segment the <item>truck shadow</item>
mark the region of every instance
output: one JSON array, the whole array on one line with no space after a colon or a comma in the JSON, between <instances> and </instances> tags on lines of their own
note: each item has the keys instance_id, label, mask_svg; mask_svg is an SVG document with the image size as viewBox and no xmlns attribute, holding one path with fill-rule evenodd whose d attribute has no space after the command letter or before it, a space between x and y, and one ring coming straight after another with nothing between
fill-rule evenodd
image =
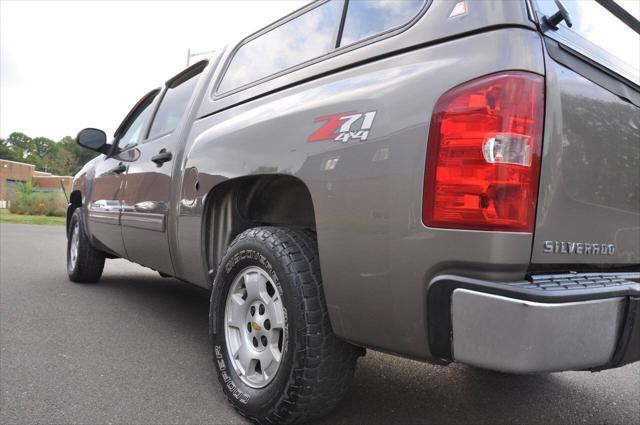
<instances>
[{"instance_id":1,"label":"truck shadow","mask_svg":"<svg viewBox=\"0 0 640 425\"><path fill-rule=\"evenodd\" d=\"M569 390L554 375L522 376L512 376L484 371L457 364L446 367L436 366L404 359L398 359L388 355L370 351L365 359L360 362L352 388L347 397L331 417L317 423L347 424L356 423L381 424L395 423L404 424L431 424L454 423L492 424L521 422L526 423L563 423L561 411L555 420L548 414L549 403L558 404ZM552 402L552 394L558 398ZM560 410L569 407L565 405Z\"/></svg>"},{"instance_id":2,"label":"truck shadow","mask_svg":"<svg viewBox=\"0 0 640 425\"><path fill-rule=\"evenodd\" d=\"M640 418L640 402L636 401L640 393L640 367L636 364L620 369L592 374L588 372L573 372L533 375L512 375L482 370L459 364L453 364L446 367L432 365L369 351L366 357L360 360L352 388L345 400L331 416L316 423L335 424L365 423L370 424L442 424L446 423L491 424L521 423L529 424L604 423L633 423ZM631 393L623 394L617 383L635 375L637 384ZM629 418L629 411L634 412L635 419Z\"/></svg>"},{"instance_id":3,"label":"truck shadow","mask_svg":"<svg viewBox=\"0 0 640 425\"><path fill-rule=\"evenodd\" d=\"M517 376L490 372L456 364L444 367L399 358L369 350L366 357L360 359L351 390L337 409L317 424L369 424L470 423L477 424L516 423L539 424L579 422L608 423L615 417L627 423L631 418L625 418L611 401L615 396L615 377L606 374L617 374L619 370L597 374L571 373ZM91 290L107 291L116 296L130 308L139 308L143 315L153 317L159 327L167 327L189 339L193 357L201 359L209 356L210 350L208 335L208 292L172 279L163 279L147 272L134 278L129 273L121 275L110 273ZM205 372L194 370L188 374L201 381L192 386L207 389L201 394L204 411L211 397L233 415L231 408L225 404L210 361L198 360L193 367L206 368ZM637 403L639 390L620 399L619 403ZM604 396L602 387L613 386ZM630 366L636 369L630 373L638 374L638 366Z\"/></svg>"}]
</instances>

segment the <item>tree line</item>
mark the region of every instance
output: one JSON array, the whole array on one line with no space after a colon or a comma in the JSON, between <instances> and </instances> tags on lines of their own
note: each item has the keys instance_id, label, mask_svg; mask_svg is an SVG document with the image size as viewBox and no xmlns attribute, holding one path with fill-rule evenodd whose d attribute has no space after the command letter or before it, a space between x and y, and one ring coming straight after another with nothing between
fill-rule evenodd
<instances>
[{"instance_id":1,"label":"tree line","mask_svg":"<svg viewBox=\"0 0 640 425\"><path fill-rule=\"evenodd\" d=\"M74 138L67 136L57 142L45 137L32 138L20 132L12 132L7 139L0 138L0 159L27 163L35 165L36 170L48 172L57 175L74 175L87 162L96 156L96 153L81 147L77 144Z\"/></svg>"}]
</instances>

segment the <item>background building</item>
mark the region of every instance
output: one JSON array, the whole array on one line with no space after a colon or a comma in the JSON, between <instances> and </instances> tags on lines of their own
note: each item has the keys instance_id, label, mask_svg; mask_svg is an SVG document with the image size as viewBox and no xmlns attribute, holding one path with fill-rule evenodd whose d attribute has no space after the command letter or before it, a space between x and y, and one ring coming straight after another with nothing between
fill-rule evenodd
<instances>
[{"instance_id":1,"label":"background building","mask_svg":"<svg viewBox=\"0 0 640 425\"><path fill-rule=\"evenodd\" d=\"M67 196L70 192L73 178L70 176L57 176L47 172L36 171L34 165L19 162L4 160L0 159L0 208L7 208L12 199L13 193L12 187L16 184L31 182L36 190L40 191L55 192L66 192Z\"/></svg>"}]
</instances>

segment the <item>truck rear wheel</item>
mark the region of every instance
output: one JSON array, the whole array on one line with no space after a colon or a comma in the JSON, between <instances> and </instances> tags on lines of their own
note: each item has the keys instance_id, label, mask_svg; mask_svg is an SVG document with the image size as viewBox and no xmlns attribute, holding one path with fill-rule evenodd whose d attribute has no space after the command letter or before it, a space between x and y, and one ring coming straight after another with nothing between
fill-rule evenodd
<instances>
[{"instance_id":1,"label":"truck rear wheel","mask_svg":"<svg viewBox=\"0 0 640 425\"><path fill-rule=\"evenodd\" d=\"M215 365L226 396L230 402L241 414L255 422L264 424L305 422L329 413L347 392L361 349L339 339L333 335L324 298L315 237L309 232L275 227L261 227L248 230L238 236L230 245L218 269L211 296L210 321Z\"/></svg>"},{"instance_id":2,"label":"truck rear wheel","mask_svg":"<svg viewBox=\"0 0 640 425\"><path fill-rule=\"evenodd\" d=\"M78 207L74 211L70 220L67 245L67 270L70 281L80 283L87 283L99 281L103 271L105 261L105 257L104 253L95 249L91 244L84 230L82 208Z\"/></svg>"}]
</instances>

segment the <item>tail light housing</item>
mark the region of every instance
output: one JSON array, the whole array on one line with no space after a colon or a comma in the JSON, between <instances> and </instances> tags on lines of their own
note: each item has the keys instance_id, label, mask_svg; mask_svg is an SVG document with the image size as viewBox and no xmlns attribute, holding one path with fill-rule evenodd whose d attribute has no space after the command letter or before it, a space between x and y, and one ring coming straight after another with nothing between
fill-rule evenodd
<instances>
[{"instance_id":1,"label":"tail light housing","mask_svg":"<svg viewBox=\"0 0 640 425\"><path fill-rule=\"evenodd\" d=\"M511 71L491 75L465 83L446 92L436 103L430 126L423 198L423 223L429 227L526 232L532 232L534 227L539 176L544 109L544 80L542 76L528 72Z\"/></svg>"}]
</instances>

